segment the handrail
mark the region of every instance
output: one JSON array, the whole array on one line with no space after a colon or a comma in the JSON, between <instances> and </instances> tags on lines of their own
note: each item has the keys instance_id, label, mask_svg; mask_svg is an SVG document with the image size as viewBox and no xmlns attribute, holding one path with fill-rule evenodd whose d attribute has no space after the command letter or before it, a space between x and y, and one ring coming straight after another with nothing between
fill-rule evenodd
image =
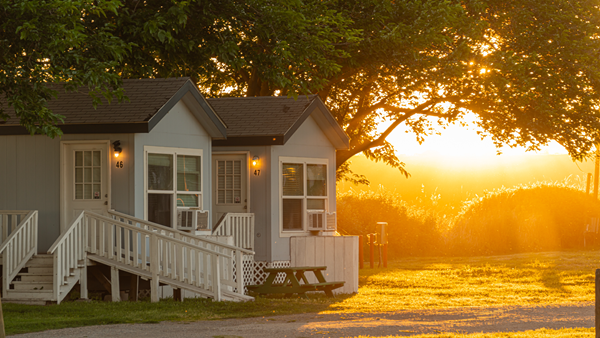
<instances>
[{"instance_id":1,"label":"handrail","mask_svg":"<svg viewBox=\"0 0 600 338\"><path fill-rule=\"evenodd\" d=\"M243 253L249 255L253 255L256 253L252 250L249 250L244 248L231 245L207 238L198 236L182 231L178 230L155 223L137 218L135 217L111 210L108 213L115 216L120 217L126 220L130 220L133 222L142 224L160 229L162 231L169 232L174 235L179 235L179 236L197 241L198 240L215 245L217 245L233 250L239 250Z\"/></svg>"},{"instance_id":2,"label":"handrail","mask_svg":"<svg viewBox=\"0 0 600 338\"><path fill-rule=\"evenodd\" d=\"M28 212L24 218L22 217L18 225L14 225L11 234L3 242L0 247L0 252L2 255L3 270L2 277L2 296L7 298L7 294L11 282L25 265L30 258L37 252L37 247L38 213L36 209Z\"/></svg>"},{"instance_id":3,"label":"handrail","mask_svg":"<svg viewBox=\"0 0 600 338\"><path fill-rule=\"evenodd\" d=\"M16 227L10 234L2 243L0 246L0 252L5 250L4 249L9 245L9 242L13 240L13 238L17 236L17 231L19 231L21 226L23 226L25 222L26 222L35 215L37 216L37 210L32 210L25 214L27 216L23 219L22 219Z\"/></svg>"},{"instance_id":4,"label":"handrail","mask_svg":"<svg viewBox=\"0 0 600 338\"><path fill-rule=\"evenodd\" d=\"M64 233L60 235L48 251L48 253L53 255L53 295L52 299L59 304L66 295L66 292L61 296L61 287L66 284L68 278L75 269L79 267L79 262L85 259L86 254L84 246L82 242L86 236L86 230L84 222L85 211L81 211L78 216Z\"/></svg>"},{"instance_id":5,"label":"handrail","mask_svg":"<svg viewBox=\"0 0 600 338\"><path fill-rule=\"evenodd\" d=\"M82 218L85 212L86 211L81 211L77 218L74 220L69 228L57 238L53 244L48 250L47 253L49 254L53 254L59 245L63 243L73 230L74 229L74 225Z\"/></svg>"},{"instance_id":6,"label":"handrail","mask_svg":"<svg viewBox=\"0 0 600 338\"><path fill-rule=\"evenodd\" d=\"M18 224L20 224L22 219L31 211L28 210L0 210L0 224L2 228L0 232L0 242L4 242L10 233L15 230ZM11 232L9 232L8 229L8 223L10 219L11 225ZM19 221L19 215L21 219Z\"/></svg>"},{"instance_id":7,"label":"handrail","mask_svg":"<svg viewBox=\"0 0 600 338\"><path fill-rule=\"evenodd\" d=\"M228 236L233 236L234 240L234 245L240 247L247 248L254 251L254 213L224 213L215 227L212 233L213 235Z\"/></svg>"},{"instance_id":8,"label":"handrail","mask_svg":"<svg viewBox=\"0 0 600 338\"><path fill-rule=\"evenodd\" d=\"M159 237L159 238L163 238L178 244L192 247L201 251L212 254L217 254L222 255L226 257L232 257L215 250L205 248L205 247L196 246L192 243L187 242L176 238L164 235L154 231L141 228L135 226L130 224L101 215L90 212L86 212L85 211L86 215L92 214L93 218L106 221L111 223L116 222L124 227L129 229L132 228L139 233L143 233L147 235L155 235ZM207 242L229 249L234 250L242 250L242 249L222 243L213 241L206 241ZM205 241L204 238L197 237L193 239L195 240Z\"/></svg>"},{"instance_id":9,"label":"handrail","mask_svg":"<svg viewBox=\"0 0 600 338\"><path fill-rule=\"evenodd\" d=\"M164 277L163 283L175 283L178 287L193 286L197 291L213 296L217 301L222 299L221 285L237 289L237 294L243 295L243 270L238 268L234 276L233 266L236 262L242 262L242 251L248 252L248 250L199 237L179 234L162 234L162 227L156 227L143 220L115 215L135 224L85 211L88 237L86 241L87 251L94 255L118 262L122 267L141 270L151 275L151 301L158 301L158 279Z\"/></svg>"}]
</instances>

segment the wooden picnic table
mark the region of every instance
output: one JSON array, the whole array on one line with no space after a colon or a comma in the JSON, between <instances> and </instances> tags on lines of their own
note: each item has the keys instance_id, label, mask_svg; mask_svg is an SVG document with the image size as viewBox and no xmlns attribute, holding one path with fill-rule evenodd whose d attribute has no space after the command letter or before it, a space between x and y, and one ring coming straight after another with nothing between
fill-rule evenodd
<instances>
[{"instance_id":1,"label":"wooden picnic table","mask_svg":"<svg viewBox=\"0 0 600 338\"><path fill-rule=\"evenodd\" d=\"M329 297L334 297L332 290L342 287L345 282L343 281L327 282L321 272L327 268L326 266L319 266L315 267L294 267L272 268L266 268L263 270L269 274L264 284L258 285L247 285L248 290L261 294L284 294L288 295L295 294L306 297L306 292L311 291L323 291ZM314 274L318 282L316 283L309 283L306 277L305 273L310 271ZM285 273L285 278L283 283L274 283L278 273Z\"/></svg>"}]
</instances>

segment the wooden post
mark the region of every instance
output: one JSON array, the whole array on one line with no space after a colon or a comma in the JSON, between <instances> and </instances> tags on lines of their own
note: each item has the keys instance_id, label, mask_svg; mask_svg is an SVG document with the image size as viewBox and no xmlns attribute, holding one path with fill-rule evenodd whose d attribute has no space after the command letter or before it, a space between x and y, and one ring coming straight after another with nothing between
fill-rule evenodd
<instances>
[{"instance_id":1,"label":"wooden post","mask_svg":"<svg viewBox=\"0 0 600 338\"><path fill-rule=\"evenodd\" d=\"M158 292L159 286L159 257L158 238L154 233L150 237L150 262L151 278L150 282L151 292L151 302L159 302L159 296Z\"/></svg>"},{"instance_id":2,"label":"wooden post","mask_svg":"<svg viewBox=\"0 0 600 338\"><path fill-rule=\"evenodd\" d=\"M138 300L139 288L139 277L136 275L132 274L130 277L130 290L128 298L129 302L130 301L136 302Z\"/></svg>"},{"instance_id":3,"label":"wooden post","mask_svg":"<svg viewBox=\"0 0 600 338\"><path fill-rule=\"evenodd\" d=\"M115 266L111 267L111 294L112 302L119 302L120 300L120 290L119 275L119 271Z\"/></svg>"},{"instance_id":4,"label":"wooden post","mask_svg":"<svg viewBox=\"0 0 600 338\"><path fill-rule=\"evenodd\" d=\"M375 237L374 235L376 234L370 234L367 236L369 236L370 254L370 268L374 268L374 253Z\"/></svg>"},{"instance_id":5,"label":"wooden post","mask_svg":"<svg viewBox=\"0 0 600 338\"><path fill-rule=\"evenodd\" d=\"M242 253L240 250L236 250L235 254L236 264L236 275L237 293L240 294L244 295L244 280L243 269L244 271L243 257Z\"/></svg>"},{"instance_id":6,"label":"wooden post","mask_svg":"<svg viewBox=\"0 0 600 338\"><path fill-rule=\"evenodd\" d=\"M214 294L214 301L222 301L221 285L220 280L220 271L221 267L220 262L220 256L217 254L211 254L212 259L211 263L212 271L212 290Z\"/></svg>"},{"instance_id":7,"label":"wooden post","mask_svg":"<svg viewBox=\"0 0 600 338\"><path fill-rule=\"evenodd\" d=\"M388 244L386 243L384 243L382 244L383 248L383 267L386 268L387 268L387 254Z\"/></svg>"},{"instance_id":8,"label":"wooden post","mask_svg":"<svg viewBox=\"0 0 600 338\"><path fill-rule=\"evenodd\" d=\"M600 269L596 269L596 338L600 338Z\"/></svg>"},{"instance_id":9,"label":"wooden post","mask_svg":"<svg viewBox=\"0 0 600 338\"><path fill-rule=\"evenodd\" d=\"M363 240L363 236L361 235L359 235L359 249L358 247L359 255L359 269L363 269L364 267L364 262L363 245L364 245Z\"/></svg>"},{"instance_id":10,"label":"wooden post","mask_svg":"<svg viewBox=\"0 0 600 338\"><path fill-rule=\"evenodd\" d=\"M182 300L182 292L181 288L173 288L173 300L177 302L181 302Z\"/></svg>"},{"instance_id":11,"label":"wooden post","mask_svg":"<svg viewBox=\"0 0 600 338\"><path fill-rule=\"evenodd\" d=\"M3 316L2 305L1 300L0 303L0 338L5 338L6 336L5 332L5 328Z\"/></svg>"},{"instance_id":12,"label":"wooden post","mask_svg":"<svg viewBox=\"0 0 600 338\"><path fill-rule=\"evenodd\" d=\"M596 155L595 162L594 179L593 196L594 198L598 198L598 186L599 182L600 166L600 146L596 144Z\"/></svg>"},{"instance_id":13,"label":"wooden post","mask_svg":"<svg viewBox=\"0 0 600 338\"><path fill-rule=\"evenodd\" d=\"M87 269L87 255L84 253L83 265L84 266L80 268L80 299L88 299L88 290Z\"/></svg>"}]
</instances>

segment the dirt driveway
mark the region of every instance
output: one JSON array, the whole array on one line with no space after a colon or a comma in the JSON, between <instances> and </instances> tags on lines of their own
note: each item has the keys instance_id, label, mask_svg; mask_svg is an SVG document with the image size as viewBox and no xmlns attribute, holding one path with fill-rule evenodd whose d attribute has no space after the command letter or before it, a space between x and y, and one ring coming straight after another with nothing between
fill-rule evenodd
<instances>
[{"instance_id":1,"label":"dirt driveway","mask_svg":"<svg viewBox=\"0 0 600 338\"><path fill-rule=\"evenodd\" d=\"M543 328L558 329L563 328L594 327L594 304L590 302L582 303L532 307L520 306L456 308L448 309L389 312L383 313L321 314L305 314L255 318L189 322L163 322L159 324L127 324L96 326L49 331L20 335L14 337L79 337L97 338L120 337L142 337L147 338L170 337L239 337L248 338L281 337L353 337L361 335L376 337L392 335L401 336L409 336L417 334L495 332L522 331Z\"/></svg>"}]
</instances>

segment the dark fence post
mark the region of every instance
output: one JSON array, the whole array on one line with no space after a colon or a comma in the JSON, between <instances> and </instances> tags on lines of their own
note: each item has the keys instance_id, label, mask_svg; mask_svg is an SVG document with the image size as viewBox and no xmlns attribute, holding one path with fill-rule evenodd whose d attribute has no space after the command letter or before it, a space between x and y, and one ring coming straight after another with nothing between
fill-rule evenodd
<instances>
[{"instance_id":1,"label":"dark fence post","mask_svg":"<svg viewBox=\"0 0 600 338\"><path fill-rule=\"evenodd\" d=\"M364 267L364 261L363 246L364 244L362 235L359 235L359 269L363 269Z\"/></svg>"},{"instance_id":2,"label":"dark fence post","mask_svg":"<svg viewBox=\"0 0 600 338\"><path fill-rule=\"evenodd\" d=\"M600 338L600 269L596 269L596 324L596 338Z\"/></svg>"},{"instance_id":3,"label":"dark fence post","mask_svg":"<svg viewBox=\"0 0 600 338\"><path fill-rule=\"evenodd\" d=\"M374 268L374 252L375 238L375 234L370 234L368 235L370 240L369 241L370 247L369 245L370 253L370 267L371 269Z\"/></svg>"}]
</instances>

